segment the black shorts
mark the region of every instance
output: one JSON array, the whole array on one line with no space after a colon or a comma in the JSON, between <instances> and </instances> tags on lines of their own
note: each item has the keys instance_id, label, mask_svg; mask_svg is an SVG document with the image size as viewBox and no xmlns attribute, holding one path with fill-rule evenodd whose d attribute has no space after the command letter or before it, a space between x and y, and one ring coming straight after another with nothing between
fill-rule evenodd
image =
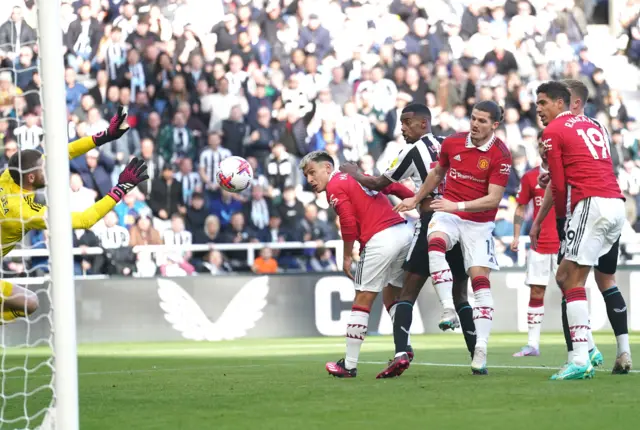
<instances>
[{"instance_id":1,"label":"black shorts","mask_svg":"<svg viewBox=\"0 0 640 430\"><path fill-rule=\"evenodd\" d=\"M604 274L611 275L615 274L617 270L617 264L619 253L619 244L620 238L618 238L609 251L605 254L599 258L598 263L594 268ZM558 255L558 265L560 264L564 256L563 249L564 251L564 243L562 243Z\"/></svg>"},{"instance_id":2,"label":"black shorts","mask_svg":"<svg viewBox=\"0 0 640 430\"><path fill-rule=\"evenodd\" d=\"M430 277L430 273L428 253L428 227L434 212L429 212L421 215L420 228L416 228L411 246L406 260L402 268L407 272L419 275L426 277ZM465 270L463 257L460 245L458 242L451 250L446 253L446 259L450 267L453 276L455 280L468 279L468 276Z\"/></svg>"}]
</instances>

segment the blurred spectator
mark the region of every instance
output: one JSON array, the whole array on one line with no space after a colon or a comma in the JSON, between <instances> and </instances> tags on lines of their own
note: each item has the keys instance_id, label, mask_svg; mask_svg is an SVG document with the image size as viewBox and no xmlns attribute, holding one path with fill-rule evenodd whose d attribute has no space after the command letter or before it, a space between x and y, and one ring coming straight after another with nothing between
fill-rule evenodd
<instances>
[{"instance_id":1,"label":"blurred spectator","mask_svg":"<svg viewBox=\"0 0 640 430\"><path fill-rule=\"evenodd\" d=\"M238 104L231 107L229 118L222 121L222 137L224 147L230 150L232 154L244 156L244 144L250 136L250 130L249 125L244 122L241 108Z\"/></svg>"},{"instance_id":2,"label":"blurred spectator","mask_svg":"<svg viewBox=\"0 0 640 430\"><path fill-rule=\"evenodd\" d=\"M267 166L266 173L270 186L273 188L272 197L280 195L286 187L295 187L300 183L298 179L300 175L296 159L288 153L285 146L279 142L274 144L270 155L267 160Z\"/></svg>"},{"instance_id":3,"label":"blurred spectator","mask_svg":"<svg viewBox=\"0 0 640 430\"><path fill-rule=\"evenodd\" d=\"M114 211L110 211L104 218L104 227L97 230L96 234L100 241L100 246L105 249L115 249L129 246L130 238L130 234L128 229L118 224L118 214Z\"/></svg>"},{"instance_id":4,"label":"blurred spectator","mask_svg":"<svg viewBox=\"0 0 640 430\"><path fill-rule=\"evenodd\" d=\"M0 49L6 52L9 58L13 58L18 54L21 47L35 44L37 39L35 31L23 20L23 8L17 4L12 10L11 15L7 21L0 26Z\"/></svg>"},{"instance_id":5,"label":"blurred spectator","mask_svg":"<svg viewBox=\"0 0 640 430\"><path fill-rule=\"evenodd\" d=\"M110 175L113 170L115 165L114 160L96 149L92 149L83 156L77 157L70 162L70 167L72 172L78 173L81 177L85 187L97 193L97 198L101 198L109 192L113 184Z\"/></svg>"},{"instance_id":6,"label":"blurred spectator","mask_svg":"<svg viewBox=\"0 0 640 430\"><path fill-rule=\"evenodd\" d=\"M173 168L169 165L165 165L162 170L161 176L153 180L148 202L154 217L154 225L162 226L166 227L166 223L170 220L173 215L186 212L186 208L183 204L182 184L174 179Z\"/></svg>"},{"instance_id":7,"label":"blurred spectator","mask_svg":"<svg viewBox=\"0 0 640 430\"><path fill-rule=\"evenodd\" d=\"M259 186L254 185L251 190L251 200L244 204L243 211L249 227L258 235L267 230L271 209L271 203L269 199L264 196L264 190Z\"/></svg>"},{"instance_id":8,"label":"blurred spectator","mask_svg":"<svg viewBox=\"0 0 640 430\"><path fill-rule=\"evenodd\" d=\"M219 218L222 226L226 226L231 222L233 214L242 210L242 205L241 198L239 195L223 190L222 190L221 194L211 200L209 208L211 213Z\"/></svg>"},{"instance_id":9,"label":"blurred spectator","mask_svg":"<svg viewBox=\"0 0 640 430\"><path fill-rule=\"evenodd\" d=\"M225 260L221 252L216 250L211 250L207 255L205 260L203 263L203 267L207 270L209 274L215 275L228 273L233 271L231 267Z\"/></svg>"},{"instance_id":10,"label":"blurred spectator","mask_svg":"<svg viewBox=\"0 0 640 430\"><path fill-rule=\"evenodd\" d=\"M36 149L44 152L41 146L44 134L44 130L38 125L39 118L31 112L27 112L24 116L25 123L14 130L13 133L17 138L19 146L22 150L27 149Z\"/></svg>"},{"instance_id":11,"label":"blurred spectator","mask_svg":"<svg viewBox=\"0 0 640 430\"><path fill-rule=\"evenodd\" d=\"M95 203L97 192L88 188L84 187L82 177L76 173L72 173L70 176L71 197L70 202L71 206L70 210L73 212L82 212ZM5 147L5 153L6 151L6 145ZM117 209L120 206L116 206Z\"/></svg>"},{"instance_id":12,"label":"blurred spectator","mask_svg":"<svg viewBox=\"0 0 640 430\"><path fill-rule=\"evenodd\" d=\"M318 208L313 204L308 204L304 210L304 216L298 226L302 236L302 241L316 241L314 240L327 241L333 239L336 235L325 221L318 219Z\"/></svg>"},{"instance_id":13,"label":"blurred spectator","mask_svg":"<svg viewBox=\"0 0 640 430\"><path fill-rule=\"evenodd\" d=\"M220 221L218 217L214 215L208 215L205 219L204 223L204 227L200 230L193 230L194 237L194 243L202 244L205 243L214 243L219 242L219 236L221 228Z\"/></svg>"},{"instance_id":14,"label":"blurred spectator","mask_svg":"<svg viewBox=\"0 0 640 430\"><path fill-rule=\"evenodd\" d=\"M79 103L82 96L83 95L88 92L87 88L81 84L76 81L76 71L72 68L67 68L65 71L66 95L66 101L67 107L70 112L73 112Z\"/></svg>"},{"instance_id":15,"label":"blurred spectator","mask_svg":"<svg viewBox=\"0 0 640 430\"><path fill-rule=\"evenodd\" d=\"M273 274L278 272L278 264L277 260L273 256L273 249L266 247L260 250L259 256L255 259L253 264L252 271L257 274Z\"/></svg>"},{"instance_id":16,"label":"blurred spectator","mask_svg":"<svg viewBox=\"0 0 640 430\"><path fill-rule=\"evenodd\" d=\"M123 204L116 205L114 210L118 216L118 224L130 230L137 220L141 216L148 216L151 214L151 210L144 201L144 197L139 190L135 189L128 193L127 193L123 199Z\"/></svg>"},{"instance_id":17,"label":"blurred spectator","mask_svg":"<svg viewBox=\"0 0 640 430\"><path fill-rule=\"evenodd\" d=\"M182 113L176 112L173 118L172 124L164 127L158 137L157 143L158 145L158 152L164 159L168 163L175 164L179 158L185 157L194 159L197 148L192 131L186 128L186 119Z\"/></svg>"},{"instance_id":18,"label":"blurred spectator","mask_svg":"<svg viewBox=\"0 0 640 430\"><path fill-rule=\"evenodd\" d=\"M103 34L101 27L97 20L92 17L89 4L81 4L78 10L78 18L70 24L66 34L65 44L69 63L76 71L80 70L84 73L90 71L92 62L98 51L101 38Z\"/></svg>"},{"instance_id":19,"label":"blurred spectator","mask_svg":"<svg viewBox=\"0 0 640 430\"><path fill-rule=\"evenodd\" d=\"M189 158L182 158L179 163L179 171L174 174L175 181L182 183L182 195L183 199L182 204L186 206L190 204L192 197L194 193L202 193L202 182L199 174L193 171L193 161Z\"/></svg>"},{"instance_id":20,"label":"blurred spectator","mask_svg":"<svg viewBox=\"0 0 640 430\"><path fill-rule=\"evenodd\" d=\"M25 91L27 91L30 82L32 81L33 77L37 70L37 65L34 60L34 54L32 46L22 46L20 49L19 55L14 64L16 75L16 86Z\"/></svg>"},{"instance_id":21,"label":"blurred spectator","mask_svg":"<svg viewBox=\"0 0 640 430\"><path fill-rule=\"evenodd\" d=\"M251 241L256 241L255 236L251 230L247 227L244 215L240 212L236 212L231 217L229 225L221 232L219 243L233 243L237 244L242 243L248 243ZM226 254L232 267L236 270L242 270L247 268L246 255L246 251L227 251Z\"/></svg>"},{"instance_id":22,"label":"blurred spectator","mask_svg":"<svg viewBox=\"0 0 640 430\"><path fill-rule=\"evenodd\" d=\"M338 270L332 253L330 249L319 247L321 248L317 248L314 254L309 263L308 271L319 272L334 272Z\"/></svg>"},{"instance_id":23,"label":"blurred spectator","mask_svg":"<svg viewBox=\"0 0 640 430\"><path fill-rule=\"evenodd\" d=\"M282 220L283 227L293 233L297 232L298 225L303 221L305 209L303 205L296 197L296 191L294 187L288 186L283 190L282 197L282 203L278 206L278 211Z\"/></svg>"},{"instance_id":24,"label":"blurred spectator","mask_svg":"<svg viewBox=\"0 0 640 430\"><path fill-rule=\"evenodd\" d=\"M205 206L205 200L203 195L199 192L194 192L191 196L190 204L188 205L185 218L186 224L186 228L195 235L198 235L198 232L203 232L205 228L205 223L206 219L209 215L208 207ZM193 240L197 242L197 238Z\"/></svg>"}]
</instances>

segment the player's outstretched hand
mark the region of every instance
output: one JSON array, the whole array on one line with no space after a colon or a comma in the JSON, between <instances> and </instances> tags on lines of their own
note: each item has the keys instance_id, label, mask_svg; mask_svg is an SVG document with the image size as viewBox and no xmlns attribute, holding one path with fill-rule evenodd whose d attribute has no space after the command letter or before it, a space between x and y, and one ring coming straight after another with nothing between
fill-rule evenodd
<instances>
[{"instance_id":1,"label":"player's outstretched hand","mask_svg":"<svg viewBox=\"0 0 640 430\"><path fill-rule=\"evenodd\" d=\"M514 238L510 245L510 250L514 252L517 252L519 248L519 238L515 237Z\"/></svg>"},{"instance_id":2,"label":"player's outstretched hand","mask_svg":"<svg viewBox=\"0 0 640 430\"><path fill-rule=\"evenodd\" d=\"M120 105L117 112L111 119L107 129L93 136L94 143L97 147L116 140L123 136L129 129L129 125L127 121L128 109L126 106Z\"/></svg>"},{"instance_id":3,"label":"player's outstretched hand","mask_svg":"<svg viewBox=\"0 0 640 430\"><path fill-rule=\"evenodd\" d=\"M352 176L356 174L358 170L358 167L356 163L352 162L347 162L340 165L339 170L343 173L344 173L348 174Z\"/></svg>"},{"instance_id":4,"label":"player's outstretched hand","mask_svg":"<svg viewBox=\"0 0 640 430\"><path fill-rule=\"evenodd\" d=\"M415 209L416 205L416 201L415 197L411 197L405 199L401 202L395 206L393 210L396 212L402 212L409 211Z\"/></svg>"},{"instance_id":5,"label":"player's outstretched hand","mask_svg":"<svg viewBox=\"0 0 640 430\"><path fill-rule=\"evenodd\" d=\"M129 163L120 174L118 184L112 188L108 195L112 197L118 203L123 197L140 183L149 179L147 172L147 166L144 160L133 157Z\"/></svg>"},{"instance_id":6,"label":"player's outstretched hand","mask_svg":"<svg viewBox=\"0 0 640 430\"><path fill-rule=\"evenodd\" d=\"M446 212L450 213L457 212L458 208L457 203L455 203L445 199L440 199L436 200L433 200L430 206L431 209L437 212Z\"/></svg>"},{"instance_id":7,"label":"player's outstretched hand","mask_svg":"<svg viewBox=\"0 0 640 430\"><path fill-rule=\"evenodd\" d=\"M540 224L534 221L531 227L529 235L530 237L530 241L531 247L535 249L537 246L538 239L541 229L541 228Z\"/></svg>"},{"instance_id":8,"label":"player's outstretched hand","mask_svg":"<svg viewBox=\"0 0 640 430\"><path fill-rule=\"evenodd\" d=\"M351 272L352 258L353 257L345 255L343 258L343 271L346 275L347 277L353 281L354 281L354 277Z\"/></svg>"}]
</instances>

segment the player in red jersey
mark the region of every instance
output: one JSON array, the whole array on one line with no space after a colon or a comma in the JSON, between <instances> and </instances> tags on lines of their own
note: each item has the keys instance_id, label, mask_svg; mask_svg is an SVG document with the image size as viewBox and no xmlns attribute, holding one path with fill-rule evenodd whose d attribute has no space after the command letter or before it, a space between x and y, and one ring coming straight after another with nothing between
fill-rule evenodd
<instances>
[{"instance_id":1,"label":"player in red jersey","mask_svg":"<svg viewBox=\"0 0 640 430\"><path fill-rule=\"evenodd\" d=\"M531 247L527 255L527 264L525 284L530 287L530 297L527 315L528 323L528 344L513 355L514 357L533 356L539 356L540 329L544 314L544 299L545 289L551 276L555 277L558 265L557 256L560 247L560 243L555 223L555 212L551 216L547 217L542 225L540 237L535 247ZM538 183L538 178L541 172L547 172L546 156L541 138L539 138L539 150L542 161L542 165L528 171L521 179L521 184L516 199L518 204L514 216L514 238L510 247L512 251L517 252L519 245L519 238L526 208L530 201L534 201L534 219L538 214L543 202L545 191Z\"/></svg>"},{"instance_id":2,"label":"player in red jersey","mask_svg":"<svg viewBox=\"0 0 640 430\"><path fill-rule=\"evenodd\" d=\"M408 253L413 236L413 232L402 217L393 211L390 202L384 194L393 194L403 199L413 195L409 189L400 184L394 183L383 189L381 193L364 188L352 177L347 174L334 171L334 160L326 151L315 151L305 156L300 163L300 167L315 193L326 191L327 199L339 216L344 249L343 269L347 276L355 282L356 293L346 335L346 354L344 359L326 364L326 370L331 374L338 377L354 377L358 374L356 369L361 346L367 331L370 309L379 292L383 291L383 302L388 310L402 287L403 273L403 265ZM351 274L353 244L357 240L360 244L360 260L355 276Z\"/></svg>"},{"instance_id":3,"label":"player in red jersey","mask_svg":"<svg viewBox=\"0 0 640 430\"><path fill-rule=\"evenodd\" d=\"M624 200L612 167L608 142L600 126L584 115L573 115L570 111L571 93L565 84L558 82L548 82L538 87L537 112L546 128L543 133L543 143L546 149L558 227L565 224L566 238L564 245L564 256L559 266L556 280L566 298L568 323L573 345L573 360L550 378L556 380L592 378L595 374L589 355L588 343L589 313L584 286L591 268L597 264L600 257L608 253L618 240L625 222ZM532 228L531 236L535 245L543 215L542 210Z\"/></svg>"},{"instance_id":4,"label":"player in red jersey","mask_svg":"<svg viewBox=\"0 0 640 430\"><path fill-rule=\"evenodd\" d=\"M494 132L499 125L502 117L502 109L493 101L484 101L475 105L471 114L471 132L454 134L443 141L438 164L429 174L415 197L407 199L397 206L395 210L409 210L434 190L446 176L444 199L434 201L431 206L436 212L429 226L428 247L429 261L433 282L444 309L442 320L456 317L453 303L451 271L444 254L457 243L461 243L465 268L472 281L475 300L474 317L476 328L476 345L471 367L474 374L487 374L486 361L487 345L492 323L493 301L488 277L491 270L499 268L495 257L493 235L495 216L509 177L512 162L509 150L501 140L495 137Z\"/></svg>"}]
</instances>

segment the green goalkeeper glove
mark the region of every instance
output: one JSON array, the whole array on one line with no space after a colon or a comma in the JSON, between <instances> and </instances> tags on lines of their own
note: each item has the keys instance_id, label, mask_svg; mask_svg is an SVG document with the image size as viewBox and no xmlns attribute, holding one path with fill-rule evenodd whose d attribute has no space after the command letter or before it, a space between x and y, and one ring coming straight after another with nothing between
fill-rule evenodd
<instances>
[{"instance_id":1,"label":"green goalkeeper glove","mask_svg":"<svg viewBox=\"0 0 640 430\"><path fill-rule=\"evenodd\" d=\"M118 203L126 194L142 182L149 179L147 172L147 166L144 161L144 160L134 157L120 174L118 184L112 188L108 194L110 196Z\"/></svg>"},{"instance_id":2,"label":"green goalkeeper glove","mask_svg":"<svg viewBox=\"0 0 640 430\"><path fill-rule=\"evenodd\" d=\"M120 105L116 114L111 118L109 127L105 130L92 136L94 142L97 147L116 140L123 136L129 129L129 125L127 121L128 108L126 106Z\"/></svg>"}]
</instances>

